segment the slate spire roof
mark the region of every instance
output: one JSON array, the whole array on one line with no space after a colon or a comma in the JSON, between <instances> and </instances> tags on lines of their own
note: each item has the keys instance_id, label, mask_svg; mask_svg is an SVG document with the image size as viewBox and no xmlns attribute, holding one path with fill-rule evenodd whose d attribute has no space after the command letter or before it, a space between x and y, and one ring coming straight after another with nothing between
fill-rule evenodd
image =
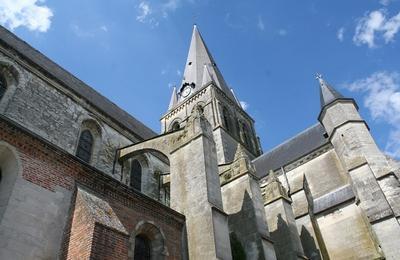
<instances>
[{"instance_id":1,"label":"slate spire roof","mask_svg":"<svg viewBox=\"0 0 400 260\"><path fill-rule=\"evenodd\" d=\"M173 87L173 91L171 96L170 103L168 108L169 110L171 109L177 104L178 100L177 100L178 98L176 90L176 87Z\"/></svg>"},{"instance_id":2,"label":"slate spire roof","mask_svg":"<svg viewBox=\"0 0 400 260\"><path fill-rule=\"evenodd\" d=\"M316 78L319 82L320 86L320 98L321 108L322 108L329 104L338 99L342 99L345 97L344 96L331 86L323 79L321 74L317 74Z\"/></svg>"},{"instance_id":3,"label":"slate spire roof","mask_svg":"<svg viewBox=\"0 0 400 260\"><path fill-rule=\"evenodd\" d=\"M218 68L216 63L208 49L196 25L194 25L191 40L190 46L186 63L183 75L182 84L178 89L178 93L184 85L189 85L194 83L194 88L191 93L193 93L202 87L203 87L203 84L207 84L211 82L221 89L229 98L236 102L236 100L233 95ZM185 97L179 96L179 101L183 100ZM205 72L209 75L204 75Z\"/></svg>"}]
</instances>

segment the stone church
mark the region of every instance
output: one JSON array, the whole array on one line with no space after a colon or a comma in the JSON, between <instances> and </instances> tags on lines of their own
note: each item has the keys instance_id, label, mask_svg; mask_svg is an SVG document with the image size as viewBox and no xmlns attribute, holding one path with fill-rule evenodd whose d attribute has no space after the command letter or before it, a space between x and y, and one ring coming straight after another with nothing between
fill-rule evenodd
<instances>
[{"instance_id":1,"label":"stone church","mask_svg":"<svg viewBox=\"0 0 400 260\"><path fill-rule=\"evenodd\" d=\"M78 259L224 259L400 259L400 164L380 151L369 131L368 125L358 112L358 106L354 99L343 96L319 75L321 110L316 112L316 124L264 154L254 127L254 120L241 106L234 92L226 82L196 26L193 30L182 82L173 92L169 105L161 119L161 133L157 134L103 96L4 28L0 26L0 259Z\"/></svg>"}]
</instances>

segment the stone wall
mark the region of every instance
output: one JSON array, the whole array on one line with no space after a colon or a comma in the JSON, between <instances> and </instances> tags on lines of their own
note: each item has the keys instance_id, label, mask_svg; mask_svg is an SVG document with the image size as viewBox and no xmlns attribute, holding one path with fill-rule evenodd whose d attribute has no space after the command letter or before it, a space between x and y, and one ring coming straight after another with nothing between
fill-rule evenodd
<instances>
[{"instance_id":1,"label":"stone wall","mask_svg":"<svg viewBox=\"0 0 400 260\"><path fill-rule=\"evenodd\" d=\"M6 77L8 85L5 96L0 101L0 113L27 128L34 133L71 154L75 155L80 135L83 129L89 129L94 137L94 142L90 164L100 170L120 180L121 169L119 164L115 164L114 175L113 168L117 149L139 141L137 136L123 128L90 105L87 101L73 93L63 86L48 78L29 65L22 66L18 61L10 58L2 53L0 48L0 68ZM153 178L154 173L153 168L166 168L166 164L154 167L153 164L158 165L163 164L158 158L149 154L146 174L143 178L143 187L142 192L154 198L159 198L159 192Z\"/></svg>"},{"instance_id":2,"label":"stone wall","mask_svg":"<svg viewBox=\"0 0 400 260\"><path fill-rule=\"evenodd\" d=\"M293 167L289 165L284 167L288 171L279 175L279 179L289 192L292 200L292 205L298 231L304 250L305 255L311 259L321 259L326 254L332 259L345 259L363 257L369 258L380 257L381 255L375 235L363 211L355 204L356 200L352 187L357 184L350 180L350 176L341 162L334 149L327 149L321 154L314 158L309 155L304 156L301 163ZM347 241L340 245L340 241Z\"/></svg>"}]
</instances>

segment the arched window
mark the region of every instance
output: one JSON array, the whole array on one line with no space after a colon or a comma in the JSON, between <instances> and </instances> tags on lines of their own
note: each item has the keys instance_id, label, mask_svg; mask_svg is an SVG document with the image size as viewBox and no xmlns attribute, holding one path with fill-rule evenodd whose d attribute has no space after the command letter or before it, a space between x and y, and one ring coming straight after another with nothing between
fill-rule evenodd
<instances>
[{"instance_id":1,"label":"arched window","mask_svg":"<svg viewBox=\"0 0 400 260\"><path fill-rule=\"evenodd\" d=\"M138 160L133 160L131 166L130 182L130 186L137 190L141 191L142 173L142 168Z\"/></svg>"},{"instance_id":2,"label":"arched window","mask_svg":"<svg viewBox=\"0 0 400 260\"><path fill-rule=\"evenodd\" d=\"M131 235L129 239L130 245L128 251L128 260L133 260L166 259L169 254L166 245L165 241L165 237L163 233L160 228L151 223L144 221L140 221L136 226L134 231Z\"/></svg>"},{"instance_id":3,"label":"arched window","mask_svg":"<svg viewBox=\"0 0 400 260\"><path fill-rule=\"evenodd\" d=\"M180 129L180 125L178 121L174 122L171 128L172 131L175 131Z\"/></svg>"},{"instance_id":4,"label":"arched window","mask_svg":"<svg viewBox=\"0 0 400 260\"><path fill-rule=\"evenodd\" d=\"M226 107L223 107L223 117L224 125L227 131L231 131L232 130L231 127L230 114Z\"/></svg>"},{"instance_id":5,"label":"arched window","mask_svg":"<svg viewBox=\"0 0 400 260\"><path fill-rule=\"evenodd\" d=\"M88 163L90 162L91 157L92 153L93 141L93 137L90 131L88 130L83 130L80 136L76 154L77 157Z\"/></svg>"},{"instance_id":6,"label":"arched window","mask_svg":"<svg viewBox=\"0 0 400 260\"><path fill-rule=\"evenodd\" d=\"M248 148L251 147L251 143L250 134L249 130L246 124L243 123L242 126L243 136L244 142Z\"/></svg>"},{"instance_id":7,"label":"arched window","mask_svg":"<svg viewBox=\"0 0 400 260\"><path fill-rule=\"evenodd\" d=\"M4 95L6 91L7 87L7 83L6 80L3 75L0 75L0 101L1 99Z\"/></svg>"},{"instance_id":8,"label":"arched window","mask_svg":"<svg viewBox=\"0 0 400 260\"><path fill-rule=\"evenodd\" d=\"M147 238L142 235L137 235L135 238L134 258L136 260L150 260L151 255L151 251L150 242Z\"/></svg>"}]
</instances>

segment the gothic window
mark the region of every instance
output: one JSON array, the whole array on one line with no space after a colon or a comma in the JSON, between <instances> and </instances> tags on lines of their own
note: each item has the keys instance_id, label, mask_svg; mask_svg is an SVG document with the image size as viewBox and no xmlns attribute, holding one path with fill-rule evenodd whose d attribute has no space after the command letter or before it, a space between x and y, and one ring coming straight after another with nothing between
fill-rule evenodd
<instances>
[{"instance_id":1,"label":"gothic window","mask_svg":"<svg viewBox=\"0 0 400 260\"><path fill-rule=\"evenodd\" d=\"M179 122L174 122L171 128L172 131L175 131L180 129L180 125Z\"/></svg>"},{"instance_id":2,"label":"gothic window","mask_svg":"<svg viewBox=\"0 0 400 260\"><path fill-rule=\"evenodd\" d=\"M137 190L141 191L142 175L142 168L138 160L133 160L131 166L130 182L130 186Z\"/></svg>"},{"instance_id":3,"label":"gothic window","mask_svg":"<svg viewBox=\"0 0 400 260\"><path fill-rule=\"evenodd\" d=\"M83 130L80 136L76 154L77 157L88 163L90 162L92 152L93 142L93 137L90 131L88 130Z\"/></svg>"},{"instance_id":4,"label":"gothic window","mask_svg":"<svg viewBox=\"0 0 400 260\"><path fill-rule=\"evenodd\" d=\"M5 79L3 75L0 75L0 101L1 99L4 95L6 91L7 85L6 79Z\"/></svg>"},{"instance_id":5,"label":"gothic window","mask_svg":"<svg viewBox=\"0 0 400 260\"><path fill-rule=\"evenodd\" d=\"M227 130L227 131L231 131L232 130L231 127L230 116L229 111L225 108L227 107L223 107L223 117L224 125Z\"/></svg>"},{"instance_id":6,"label":"gothic window","mask_svg":"<svg viewBox=\"0 0 400 260\"><path fill-rule=\"evenodd\" d=\"M150 242L147 238L142 235L137 235L135 238L134 257L135 260L150 260L151 258L151 251Z\"/></svg>"},{"instance_id":7,"label":"gothic window","mask_svg":"<svg viewBox=\"0 0 400 260\"><path fill-rule=\"evenodd\" d=\"M251 143L250 134L249 130L246 124L243 123L242 127L243 135L244 142L248 148L251 147Z\"/></svg>"}]
</instances>

